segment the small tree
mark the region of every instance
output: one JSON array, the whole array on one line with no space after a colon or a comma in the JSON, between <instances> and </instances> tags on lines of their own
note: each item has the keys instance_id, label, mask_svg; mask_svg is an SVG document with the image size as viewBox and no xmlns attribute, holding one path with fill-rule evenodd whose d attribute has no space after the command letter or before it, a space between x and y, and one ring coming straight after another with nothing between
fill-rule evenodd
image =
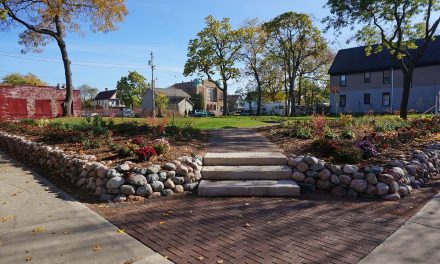
<instances>
[{"instance_id":1,"label":"small tree","mask_svg":"<svg viewBox=\"0 0 440 264\"><path fill-rule=\"evenodd\" d=\"M261 76L263 69L262 65L264 61L264 54L266 46L266 34L259 23L257 19L245 21L245 23L241 30L242 32L240 40L242 48L240 54L240 59L245 65L245 74L253 77L256 83L257 91L257 107L256 114L257 116L261 115L261 109L263 93L263 87L262 80Z\"/></svg>"},{"instance_id":2,"label":"small tree","mask_svg":"<svg viewBox=\"0 0 440 264\"><path fill-rule=\"evenodd\" d=\"M324 20L328 25L327 29L332 28L339 30L345 27L352 27L356 24L364 25L364 27L358 30L354 38L368 45L366 51L366 56L374 52L379 53L385 48L390 52L394 60L397 61L403 73L403 87L402 98L400 108L400 116L406 120L408 113L408 103L414 69L421 58L430 42L432 42L440 23L440 17L437 12L440 8L440 0L353 0L349 1L329 0L327 4L332 15L325 18ZM419 42L415 41L419 38L423 39ZM374 47L373 51L373 44L379 44Z\"/></svg>"},{"instance_id":3,"label":"small tree","mask_svg":"<svg viewBox=\"0 0 440 264\"><path fill-rule=\"evenodd\" d=\"M196 94L191 98L191 100L194 104L194 110L204 110L204 98L202 94L200 93Z\"/></svg>"},{"instance_id":4,"label":"small tree","mask_svg":"<svg viewBox=\"0 0 440 264\"><path fill-rule=\"evenodd\" d=\"M50 40L55 40L60 50L63 62L66 82L66 96L63 106L63 116L69 116L72 114L71 109L73 98L73 86L71 68L65 39L67 32L79 32L82 24L89 22L92 31L96 31L107 32L115 29L115 23L122 21L127 12L124 1L117 0L32 0L0 0L0 29L8 30L16 25L22 25L25 29L19 36L19 43L25 47L22 52L32 51L39 52Z\"/></svg>"},{"instance_id":5,"label":"small tree","mask_svg":"<svg viewBox=\"0 0 440 264\"><path fill-rule=\"evenodd\" d=\"M7 75L2 78L2 84L9 85L19 85L40 86L45 86L48 84L37 77L37 76L31 73L26 74L28 75L23 75L19 73L12 73Z\"/></svg>"},{"instance_id":6,"label":"small tree","mask_svg":"<svg viewBox=\"0 0 440 264\"><path fill-rule=\"evenodd\" d=\"M117 96L121 101L121 102L127 106L131 106L132 108L141 104L143 95L149 87L146 81L146 78L137 72L133 71L129 72L128 76L121 77L121 78L117 83Z\"/></svg>"},{"instance_id":7,"label":"small tree","mask_svg":"<svg viewBox=\"0 0 440 264\"><path fill-rule=\"evenodd\" d=\"M169 98L166 96L159 93L157 93L155 99L155 105L156 107L159 111L159 117L163 117L163 110L167 108L169 104Z\"/></svg>"},{"instance_id":8,"label":"small tree","mask_svg":"<svg viewBox=\"0 0 440 264\"><path fill-rule=\"evenodd\" d=\"M223 115L229 115L227 98L228 92L228 81L239 76L239 70L235 64L239 57L239 51L241 47L237 41L241 31L233 30L231 27L229 18L225 18L221 21L217 20L212 16L208 16L205 20L206 27L198 33L196 38L190 41L188 49L188 59L185 65L184 75L187 76L197 73L204 75L212 82L216 84L219 89L223 91ZM223 87L220 87L214 80L215 75L219 76Z\"/></svg>"},{"instance_id":9,"label":"small tree","mask_svg":"<svg viewBox=\"0 0 440 264\"><path fill-rule=\"evenodd\" d=\"M78 87L81 93L81 100L82 108L86 109L88 108L92 108L94 99L98 93L99 91L98 89L87 84L84 84Z\"/></svg>"}]
</instances>

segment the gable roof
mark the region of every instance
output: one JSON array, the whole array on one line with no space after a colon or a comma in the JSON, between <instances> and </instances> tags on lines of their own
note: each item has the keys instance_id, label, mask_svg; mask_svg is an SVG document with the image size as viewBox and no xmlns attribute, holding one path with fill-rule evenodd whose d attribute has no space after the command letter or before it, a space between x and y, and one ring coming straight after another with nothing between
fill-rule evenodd
<instances>
[{"instance_id":1,"label":"gable roof","mask_svg":"<svg viewBox=\"0 0 440 264\"><path fill-rule=\"evenodd\" d=\"M155 91L156 92L166 95L168 97L173 98L171 97L184 98L190 98L191 96L183 90L174 88L156 88Z\"/></svg>"},{"instance_id":2,"label":"gable roof","mask_svg":"<svg viewBox=\"0 0 440 264\"><path fill-rule=\"evenodd\" d=\"M374 53L369 56L366 56L365 51L366 46L362 46L348 49L339 50L328 72L331 75L338 75L343 74L364 72L373 71L379 71L392 68L398 69L400 67L387 49L383 49L380 53ZM440 36L436 36L434 41L428 44L428 45L423 56L416 65L418 67L434 65L440 64ZM424 42L423 38L415 41L419 48ZM373 45L373 50L378 45Z\"/></svg>"},{"instance_id":3,"label":"gable roof","mask_svg":"<svg viewBox=\"0 0 440 264\"><path fill-rule=\"evenodd\" d=\"M117 90L115 89L116 90L111 90L99 92L95 98L95 100L107 100L111 99L112 96L116 94Z\"/></svg>"},{"instance_id":4,"label":"gable roof","mask_svg":"<svg viewBox=\"0 0 440 264\"><path fill-rule=\"evenodd\" d=\"M189 98L185 98L179 97L181 98L170 98L169 100L169 104L172 105L176 105L185 100L192 105L193 105L195 104L188 99Z\"/></svg>"}]
</instances>

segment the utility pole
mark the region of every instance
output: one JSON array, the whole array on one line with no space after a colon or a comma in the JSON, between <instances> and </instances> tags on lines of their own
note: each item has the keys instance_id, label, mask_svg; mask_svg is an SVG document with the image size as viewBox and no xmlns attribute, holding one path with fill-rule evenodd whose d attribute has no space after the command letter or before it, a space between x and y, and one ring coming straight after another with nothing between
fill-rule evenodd
<instances>
[{"instance_id":1,"label":"utility pole","mask_svg":"<svg viewBox=\"0 0 440 264\"><path fill-rule=\"evenodd\" d=\"M152 98L152 113L154 119L156 117L155 104L155 91L154 72L155 68L154 61L154 56L152 51L150 54L149 66L151 66L151 80Z\"/></svg>"}]
</instances>

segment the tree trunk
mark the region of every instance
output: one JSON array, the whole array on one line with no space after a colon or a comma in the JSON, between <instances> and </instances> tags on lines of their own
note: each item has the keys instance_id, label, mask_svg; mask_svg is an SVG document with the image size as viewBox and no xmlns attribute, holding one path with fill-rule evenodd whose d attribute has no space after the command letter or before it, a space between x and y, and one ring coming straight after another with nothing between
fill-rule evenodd
<instances>
[{"instance_id":1,"label":"tree trunk","mask_svg":"<svg viewBox=\"0 0 440 264\"><path fill-rule=\"evenodd\" d=\"M255 78L256 78L258 94L257 105L257 111L256 115L259 116L261 115L262 96L262 91L261 82L258 74L255 74Z\"/></svg>"},{"instance_id":2,"label":"tree trunk","mask_svg":"<svg viewBox=\"0 0 440 264\"><path fill-rule=\"evenodd\" d=\"M227 101L228 97L227 88L228 88L227 86L227 82L225 81L223 81L223 116L228 116L229 114L228 103L228 99Z\"/></svg>"},{"instance_id":3,"label":"tree trunk","mask_svg":"<svg viewBox=\"0 0 440 264\"><path fill-rule=\"evenodd\" d=\"M298 105L301 105L301 101L302 87L302 76L300 73L298 80Z\"/></svg>"},{"instance_id":4,"label":"tree trunk","mask_svg":"<svg viewBox=\"0 0 440 264\"><path fill-rule=\"evenodd\" d=\"M247 96L248 100L249 107L250 111L249 109L250 113L249 111L250 114L248 115L252 116L253 115L252 106L252 102L251 97L249 92Z\"/></svg>"},{"instance_id":5,"label":"tree trunk","mask_svg":"<svg viewBox=\"0 0 440 264\"><path fill-rule=\"evenodd\" d=\"M72 76L71 69L71 63L69 59L67 51L65 42L61 39L61 40L57 41L62 57L64 67L66 84L66 95L65 99L63 103L63 116L72 116L73 90Z\"/></svg>"},{"instance_id":6,"label":"tree trunk","mask_svg":"<svg viewBox=\"0 0 440 264\"><path fill-rule=\"evenodd\" d=\"M403 87L402 98L400 108L400 116L401 118L406 120L408 116L408 104L411 86L412 84L412 78L413 70L411 69L407 71L403 71L403 79L404 79L403 83ZM389 99L392 100L392 98Z\"/></svg>"},{"instance_id":7,"label":"tree trunk","mask_svg":"<svg viewBox=\"0 0 440 264\"><path fill-rule=\"evenodd\" d=\"M289 95L290 99L289 101L291 102L290 109L290 116L292 116L296 114L296 103L294 91L295 80L295 76L292 75L289 79Z\"/></svg>"}]
</instances>

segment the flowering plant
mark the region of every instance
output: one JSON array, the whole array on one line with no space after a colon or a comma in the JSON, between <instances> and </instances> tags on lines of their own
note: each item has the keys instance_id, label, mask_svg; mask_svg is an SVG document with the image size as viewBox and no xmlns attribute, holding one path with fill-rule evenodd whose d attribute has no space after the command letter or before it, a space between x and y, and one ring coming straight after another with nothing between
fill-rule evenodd
<instances>
[{"instance_id":1,"label":"flowering plant","mask_svg":"<svg viewBox=\"0 0 440 264\"><path fill-rule=\"evenodd\" d=\"M156 151L153 147L149 146L145 146L136 150L136 153L141 160L147 161L153 156L157 156L157 152Z\"/></svg>"},{"instance_id":2,"label":"flowering plant","mask_svg":"<svg viewBox=\"0 0 440 264\"><path fill-rule=\"evenodd\" d=\"M160 139L155 139L152 143L153 147L159 155L162 154L164 154L170 150L170 145L167 139L162 138Z\"/></svg>"},{"instance_id":3,"label":"flowering plant","mask_svg":"<svg viewBox=\"0 0 440 264\"><path fill-rule=\"evenodd\" d=\"M377 149L376 148L368 139L364 138L364 139L357 142L356 145L359 149L360 148L363 154L363 158L366 159L377 155L378 153Z\"/></svg>"},{"instance_id":4,"label":"flowering plant","mask_svg":"<svg viewBox=\"0 0 440 264\"><path fill-rule=\"evenodd\" d=\"M137 145L140 146L144 146L145 144L145 139L142 137L137 137L132 139L132 143Z\"/></svg>"}]
</instances>

